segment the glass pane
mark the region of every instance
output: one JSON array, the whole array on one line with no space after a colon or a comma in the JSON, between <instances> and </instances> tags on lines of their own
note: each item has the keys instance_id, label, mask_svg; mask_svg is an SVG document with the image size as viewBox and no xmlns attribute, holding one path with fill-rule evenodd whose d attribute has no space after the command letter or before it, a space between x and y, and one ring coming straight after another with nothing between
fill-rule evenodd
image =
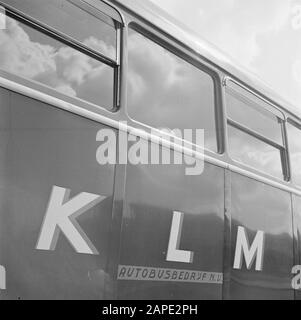
<instances>
[{"instance_id":1,"label":"glass pane","mask_svg":"<svg viewBox=\"0 0 301 320\"><path fill-rule=\"evenodd\" d=\"M259 133L265 137L271 140L276 142L281 145L283 145L282 130L281 123L275 115L268 111L264 107L263 102L259 105L244 97L231 91L227 91L226 104L227 102L227 111L228 117L242 125L247 127Z\"/></svg>"},{"instance_id":2,"label":"glass pane","mask_svg":"<svg viewBox=\"0 0 301 320\"><path fill-rule=\"evenodd\" d=\"M231 157L235 160L271 175L283 179L282 166L281 159L281 155L279 150L249 135L231 126L228 126L229 144L229 150Z\"/></svg>"},{"instance_id":3,"label":"glass pane","mask_svg":"<svg viewBox=\"0 0 301 320\"><path fill-rule=\"evenodd\" d=\"M128 49L129 47L128 104L129 115L136 120L156 128L182 129L205 129L205 147L216 152L217 148L215 118L214 83L212 77L166 50L160 46L134 31L130 29Z\"/></svg>"},{"instance_id":4,"label":"glass pane","mask_svg":"<svg viewBox=\"0 0 301 320\"><path fill-rule=\"evenodd\" d=\"M99 52L113 59L116 59L116 53L117 33L113 23L113 20L103 15L94 9L95 14L97 14L97 17L83 10L66 0L6 0L5 3L14 7L15 8L37 20L58 30L68 35Z\"/></svg>"},{"instance_id":5,"label":"glass pane","mask_svg":"<svg viewBox=\"0 0 301 320\"><path fill-rule=\"evenodd\" d=\"M301 131L296 127L288 122L287 126L288 134L289 146L290 156L292 168L293 181L300 186L301 186Z\"/></svg>"},{"instance_id":6,"label":"glass pane","mask_svg":"<svg viewBox=\"0 0 301 320\"><path fill-rule=\"evenodd\" d=\"M98 105L111 109L113 106L113 97L114 69L55 40L11 18L7 18L7 28L4 30L0 30L0 68L3 70L48 86L66 95L79 98Z\"/></svg>"}]
</instances>

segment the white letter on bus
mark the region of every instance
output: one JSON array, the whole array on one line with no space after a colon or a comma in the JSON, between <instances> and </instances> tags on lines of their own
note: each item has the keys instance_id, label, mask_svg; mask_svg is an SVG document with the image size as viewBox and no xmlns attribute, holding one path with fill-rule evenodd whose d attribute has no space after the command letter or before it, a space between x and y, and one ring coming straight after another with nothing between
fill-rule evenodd
<instances>
[{"instance_id":1,"label":"white letter on bus","mask_svg":"<svg viewBox=\"0 0 301 320\"><path fill-rule=\"evenodd\" d=\"M173 214L173 218L171 228L170 235L166 260L175 262L192 263L193 261L193 252L189 251L179 250L182 228L184 214L180 212L174 212Z\"/></svg>"},{"instance_id":2,"label":"white letter on bus","mask_svg":"<svg viewBox=\"0 0 301 320\"><path fill-rule=\"evenodd\" d=\"M242 251L246 262L247 269L250 269L254 261L256 254L256 268L255 266L256 271L262 271L263 263L264 241L264 231L258 231L253 242L250 247L246 232L244 227L238 227L237 240L236 245L234 265L234 269L241 269L242 265Z\"/></svg>"},{"instance_id":3,"label":"white letter on bus","mask_svg":"<svg viewBox=\"0 0 301 320\"><path fill-rule=\"evenodd\" d=\"M292 288L296 290L300 290L301 288L301 266L299 265L297 265L292 268L292 274L295 274L295 276L292 281Z\"/></svg>"},{"instance_id":4,"label":"white letter on bus","mask_svg":"<svg viewBox=\"0 0 301 320\"><path fill-rule=\"evenodd\" d=\"M70 200L69 201L70 190L55 186L54 185L41 231L37 245L37 250L55 250L60 230L64 233L66 237L77 252L87 254L98 254L96 249L79 225L75 219L98 203L106 198L102 196L83 192Z\"/></svg>"},{"instance_id":5,"label":"white letter on bus","mask_svg":"<svg viewBox=\"0 0 301 320\"><path fill-rule=\"evenodd\" d=\"M4 267L0 265L0 290L5 290L6 288L6 271Z\"/></svg>"}]
</instances>

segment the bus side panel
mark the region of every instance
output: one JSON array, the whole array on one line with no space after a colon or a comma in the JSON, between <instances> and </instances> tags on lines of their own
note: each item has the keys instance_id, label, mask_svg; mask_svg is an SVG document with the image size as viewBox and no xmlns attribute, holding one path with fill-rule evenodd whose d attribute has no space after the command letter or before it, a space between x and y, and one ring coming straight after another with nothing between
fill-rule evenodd
<instances>
[{"instance_id":1,"label":"bus side panel","mask_svg":"<svg viewBox=\"0 0 301 320\"><path fill-rule=\"evenodd\" d=\"M125 202L123 218L121 248L118 277L118 299L222 299L222 288L224 221L224 170L205 163L205 170L201 175L189 176L185 174L185 165L176 165L140 165L136 166L128 165L127 170ZM193 252L193 259L187 262L171 260L167 261L167 253L169 245L180 250ZM176 211L183 214L180 234L177 245L170 238L172 222ZM201 278L209 282L201 284ZM213 277L212 273L216 273Z\"/></svg>"},{"instance_id":2,"label":"bus side panel","mask_svg":"<svg viewBox=\"0 0 301 320\"><path fill-rule=\"evenodd\" d=\"M301 266L301 197L300 197L293 195L293 196L293 197L294 219L296 232L296 248L295 252L296 254L295 265ZM301 285L300 278L300 272L299 272L295 274L292 274L292 278L296 277L297 282L296 280L297 289L295 292L295 296L296 300L301 300L301 290L297 287Z\"/></svg>"},{"instance_id":3,"label":"bus side panel","mask_svg":"<svg viewBox=\"0 0 301 320\"><path fill-rule=\"evenodd\" d=\"M1 241L0 246L0 265L4 266L6 271L6 290L1 291L0 299L101 299L105 297L106 290L110 290L111 279L107 272L109 236L111 222L113 193L113 185L115 166L108 165L100 166L96 160L96 152L97 148L96 133L105 126L18 94L1 89L0 94L1 126L0 187L1 185L0 208ZM83 196L89 205L85 208L81 208L81 202L69 206L68 212L73 215L67 222L69 231L64 232L56 225L57 242L52 234L52 247L47 247L44 242L41 250L36 250L46 212L53 214L57 213L64 214L62 206L83 193L87 193ZM84 241L97 250L99 254L91 254L86 249L80 254L80 245L74 237L75 227L82 238L87 237ZM59 187L64 194L64 202L58 200L53 192ZM56 206L56 210L50 210L48 206L51 199ZM45 237L52 230L47 227L43 232ZM95 202L90 201L93 197ZM76 227L77 223L81 230Z\"/></svg>"},{"instance_id":4,"label":"bus side panel","mask_svg":"<svg viewBox=\"0 0 301 320\"><path fill-rule=\"evenodd\" d=\"M231 251L233 267L237 242L237 231L240 226L245 228L245 233L251 246L258 231L264 231L263 252L263 258L262 271L255 271L256 255L249 270L246 268L246 261L243 255L241 269L232 269L231 275L230 292L230 299L294 299L294 291L291 286L291 270L294 263L293 244L293 231L292 218L291 197L289 193L283 191L252 179L233 173L231 178L232 180L231 200L232 206L231 212L232 218L232 247Z\"/></svg>"},{"instance_id":5,"label":"bus side panel","mask_svg":"<svg viewBox=\"0 0 301 320\"><path fill-rule=\"evenodd\" d=\"M2 213L6 212L8 209L5 204L8 197L8 188L5 188L6 184L6 181L8 181L8 151L9 129L10 124L8 120L10 112L9 107L9 102L10 96L9 91L0 89L0 205L0 246L0 299L4 298L3 297L3 290L6 286L6 270L4 266L4 255L7 245L7 240L5 232L5 219L8 217Z\"/></svg>"}]
</instances>

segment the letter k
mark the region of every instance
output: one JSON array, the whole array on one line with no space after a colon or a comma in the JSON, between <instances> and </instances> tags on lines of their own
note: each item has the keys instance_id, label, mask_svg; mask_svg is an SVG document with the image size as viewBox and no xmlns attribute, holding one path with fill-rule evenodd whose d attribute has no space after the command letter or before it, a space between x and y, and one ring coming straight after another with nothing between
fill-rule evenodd
<instances>
[{"instance_id":1,"label":"letter k","mask_svg":"<svg viewBox=\"0 0 301 320\"><path fill-rule=\"evenodd\" d=\"M48 206L37 244L36 249L41 250L55 250L59 234L61 230L71 244L78 253L91 254L97 255L99 253L77 222L76 218L106 198L105 196L97 195L84 192L79 194L73 198L69 200L70 190L56 186L53 186Z\"/></svg>"}]
</instances>

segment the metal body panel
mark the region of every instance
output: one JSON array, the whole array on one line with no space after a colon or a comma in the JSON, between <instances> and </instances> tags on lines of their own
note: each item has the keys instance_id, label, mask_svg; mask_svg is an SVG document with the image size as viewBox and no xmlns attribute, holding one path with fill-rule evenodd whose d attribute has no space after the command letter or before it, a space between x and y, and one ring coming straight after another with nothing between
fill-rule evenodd
<instances>
[{"instance_id":1,"label":"metal body panel","mask_svg":"<svg viewBox=\"0 0 301 320\"><path fill-rule=\"evenodd\" d=\"M187 270L191 270L223 273L224 213L224 170L206 163L204 173L200 176L185 176L184 167L180 165L150 165L128 166L127 171L120 254L120 265ZM118 298L123 299L222 299L222 284L209 284L157 281L143 281L143 276L140 281L119 281L118 288ZM192 263L172 262L166 260L172 217L174 210L184 213L180 245L181 250L189 250L194 252Z\"/></svg>"},{"instance_id":2,"label":"metal body panel","mask_svg":"<svg viewBox=\"0 0 301 320\"><path fill-rule=\"evenodd\" d=\"M110 290L111 277L107 272L109 238L111 223L114 176L115 167L110 165L100 167L96 161L97 144L95 139L97 131L105 127L96 123L62 111L50 106L20 95L1 90L1 109L1 145L6 144L6 158L1 157L1 189L0 218L1 224L0 263L7 269L7 290L0 293L2 299L104 299L106 289ZM54 251L39 251L36 247L51 191L54 185L70 189L72 198L81 192L103 195L107 198L77 218L79 224L98 250L99 255L78 254L61 231Z\"/></svg>"},{"instance_id":3,"label":"metal body panel","mask_svg":"<svg viewBox=\"0 0 301 320\"><path fill-rule=\"evenodd\" d=\"M294 219L295 239L295 265L301 265L301 197L293 196L292 200L293 200ZM301 293L300 288L299 290L295 290L295 299L297 300L301 300ZM300 283L298 280L298 284Z\"/></svg>"},{"instance_id":4,"label":"metal body panel","mask_svg":"<svg viewBox=\"0 0 301 320\"><path fill-rule=\"evenodd\" d=\"M232 173L231 182L231 215L232 219L231 228L231 253L233 263L236 245L238 225L246 229L250 244L252 243L257 231L263 231L265 235L264 241L263 264L262 271L255 271L254 263L248 271L244 260L240 270L232 269L229 298L234 299L294 299L294 291L291 286L291 271L294 264L294 259L293 242L294 238L292 218L291 198L290 194L274 188L254 180Z\"/></svg>"}]
</instances>

